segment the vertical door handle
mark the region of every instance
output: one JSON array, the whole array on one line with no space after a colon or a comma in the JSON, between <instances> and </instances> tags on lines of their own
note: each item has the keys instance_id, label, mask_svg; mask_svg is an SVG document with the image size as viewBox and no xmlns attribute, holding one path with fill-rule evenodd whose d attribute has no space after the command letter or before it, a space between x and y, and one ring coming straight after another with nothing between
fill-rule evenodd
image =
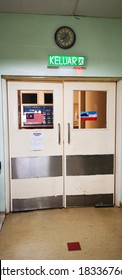
<instances>
[{"instance_id":1,"label":"vertical door handle","mask_svg":"<svg viewBox=\"0 0 122 280\"><path fill-rule=\"evenodd\" d=\"M61 126L59 122L58 124L58 143L60 146L61 142Z\"/></svg>"},{"instance_id":2,"label":"vertical door handle","mask_svg":"<svg viewBox=\"0 0 122 280\"><path fill-rule=\"evenodd\" d=\"M70 123L68 123L68 144L70 144Z\"/></svg>"}]
</instances>

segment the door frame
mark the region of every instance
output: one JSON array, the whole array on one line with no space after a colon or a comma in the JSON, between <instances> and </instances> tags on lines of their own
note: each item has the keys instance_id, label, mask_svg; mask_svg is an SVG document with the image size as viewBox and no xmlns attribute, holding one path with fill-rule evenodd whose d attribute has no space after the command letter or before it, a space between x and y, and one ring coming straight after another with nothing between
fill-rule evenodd
<instances>
[{"instance_id":1,"label":"door frame","mask_svg":"<svg viewBox=\"0 0 122 280\"><path fill-rule=\"evenodd\" d=\"M114 202L115 206L119 207L120 205L120 197L121 175L121 154L122 150L121 143L122 139L121 135L122 129L119 121L121 116L121 109L122 93L121 95L122 89L122 81L120 81L113 79L112 79L107 80L107 81L116 83L116 89L115 96L116 94L115 115L115 158L114 167L115 165L114 172L114 182L115 180L114 188L115 192L114 193ZM5 210L8 214L11 210L11 202L10 204L11 199L10 194L11 196L10 187L10 167L9 160L10 156L9 147L9 135L8 110L9 110L8 105L8 82L12 81L14 78L14 76L9 77L3 76L2 79L2 91L3 101L2 99L4 111L3 112L3 122L4 152L4 175L5 181L4 179L5 185ZM39 77L41 83L42 82L46 82L46 81L50 82L51 83L59 81L62 82L63 85L65 81L70 81L72 82L77 81L83 82L81 81L88 82L101 82L101 79L89 78L79 79L67 77L66 78L47 77L47 81L45 78L44 80ZM21 81L29 82L30 81L36 82L39 81L32 78L34 77L29 77L29 79L25 77L24 80L23 78L19 76L15 78L16 82ZM65 194L64 192L63 201L63 207L66 207L66 198L64 198ZM102 79L102 82L106 82L106 80L106 79ZM65 186L63 186L63 190L65 190ZM64 177L63 182L64 184L65 179ZM63 162L64 164L64 160L63 158ZM63 88L64 90L64 85Z\"/></svg>"},{"instance_id":2,"label":"door frame","mask_svg":"<svg viewBox=\"0 0 122 280\"><path fill-rule=\"evenodd\" d=\"M121 171L122 166L121 162L122 146L122 128L120 120L121 120L122 116L121 108L122 100L122 80L119 80L116 84L116 104L115 111L116 120L115 135L115 185L114 183L115 189L115 206L119 207L122 206L122 202L120 205L120 198L122 190L121 184L122 180Z\"/></svg>"}]
</instances>

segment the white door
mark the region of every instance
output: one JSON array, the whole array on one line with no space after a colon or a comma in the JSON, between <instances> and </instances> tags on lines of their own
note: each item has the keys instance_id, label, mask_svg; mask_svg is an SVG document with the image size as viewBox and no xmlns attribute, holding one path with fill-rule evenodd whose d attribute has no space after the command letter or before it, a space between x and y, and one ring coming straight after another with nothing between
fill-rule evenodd
<instances>
[{"instance_id":1,"label":"white door","mask_svg":"<svg viewBox=\"0 0 122 280\"><path fill-rule=\"evenodd\" d=\"M71 206L87 205L91 206L95 205L100 206L113 204L114 198L114 160L115 138L115 83L94 83L76 82L70 83L68 82L64 84L64 126L65 148L65 159L66 163L65 176L65 183L66 205Z\"/></svg>"},{"instance_id":2,"label":"white door","mask_svg":"<svg viewBox=\"0 0 122 280\"><path fill-rule=\"evenodd\" d=\"M115 137L115 83L64 82L64 87L62 83L9 82L8 87L9 128L10 149L11 197L11 207L12 211L47 208L57 208L65 206L100 206L113 204L114 200L114 159Z\"/></svg>"},{"instance_id":3,"label":"white door","mask_svg":"<svg viewBox=\"0 0 122 280\"><path fill-rule=\"evenodd\" d=\"M63 147L62 130L63 126L62 99L62 83L56 83L9 82L8 85L8 97L9 119L9 129L10 151L10 158L11 206L12 211L57 207L62 207L63 189L63 172L62 165Z\"/></svg>"}]
</instances>

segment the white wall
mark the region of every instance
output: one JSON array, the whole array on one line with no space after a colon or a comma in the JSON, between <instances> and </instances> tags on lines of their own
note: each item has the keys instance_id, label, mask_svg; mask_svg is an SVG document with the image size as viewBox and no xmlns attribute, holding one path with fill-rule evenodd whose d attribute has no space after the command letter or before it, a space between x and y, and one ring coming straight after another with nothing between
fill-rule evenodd
<instances>
[{"instance_id":1,"label":"white wall","mask_svg":"<svg viewBox=\"0 0 122 280\"><path fill-rule=\"evenodd\" d=\"M0 91L0 159L2 167L0 171L0 212L4 211L5 207L5 200L4 191L5 193L4 186L4 155L3 151L4 147L3 138L3 132L2 117L2 105L1 90ZM1 80L0 82L0 90L1 88Z\"/></svg>"}]
</instances>

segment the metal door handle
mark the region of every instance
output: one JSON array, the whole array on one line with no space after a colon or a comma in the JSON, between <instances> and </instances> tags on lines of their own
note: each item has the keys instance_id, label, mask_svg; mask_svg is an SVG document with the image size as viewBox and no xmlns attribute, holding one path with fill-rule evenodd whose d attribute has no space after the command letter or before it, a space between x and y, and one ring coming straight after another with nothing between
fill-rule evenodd
<instances>
[{"instance_id":1,"label":"metal door handle","mask_svg":"<svg viewBox=\"0 0 122 280\"><path fill-rule=\"evenodd\" d=\"M60 146L61 142L61 126L59 122L58 124L58 143Z\"/></svg>"},{"instance_id":2,"label":"metal door handle","mask_svg":"<svg viewBox=\"0 0 122 280\"><path fill-rule=\"evenodd\" d=\"M68 144L70 144L70 123L68 123Z\"/></svg>"}]
</instances>

